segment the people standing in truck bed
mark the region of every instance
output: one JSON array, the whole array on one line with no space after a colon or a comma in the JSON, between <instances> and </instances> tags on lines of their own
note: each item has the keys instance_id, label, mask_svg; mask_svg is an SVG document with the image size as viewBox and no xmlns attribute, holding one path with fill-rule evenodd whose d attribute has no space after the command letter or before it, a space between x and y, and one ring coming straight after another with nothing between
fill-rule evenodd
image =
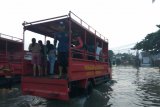
<instances>
[{"instance_id":1,"label":"people standing in truck bed","mask_svg":"<svg viewBox=\"0 0 160 107\"><path fill-rule=\"evenodd\" d=\"M71 47L73 48L72 53L73 51L73 58L82 58L83 56L82 55L82 51L80 51L84 49L83 44L83 42L81 37L79 33L78 32L74 32L76 33L73 33L72 37L74 38L71 40Z\"/></svg>"},{"instance_id":2,"label":"people standing in truck bed","mask_svg":"<svg viewBox=\"0 0 160 107\"><path fill-rule=\"evenodd\" d=\"M73 33L72 37L73 35L72 44L74 45L73 48L78 49L82 49L83 47L83 42L81 36L77 33L79 32L77 32Z\"/></svg>"},{"instance_id":3,"label":"people standing in truck bed","mask_svg":"<svg viewBox=\"0 0 160 107\"><path fill-rule=\"evenodd\" d=\"M46 45L45 47L40 39L38 42L38 43L41 47L41 52L40 50L41 54L41 60L42 64L41 62L41 68L42 74L40 75L47 75L47 55L46 50L47 52Z\"/></svg>"},{"instance_id":4,"label":"people standing in truck bed","mask_svg":"<svg viewBox=\"0 0 160 107\"><path fill-rule=\"evenodd\" d=\"M96 60L99 61L101 56L99 56L103 53L101 53L102 49L100 46L99 42L97 42L96 45Z\"/></svg>"},{"instance_id":5,"label":"people standing in truck bed","mask_svg":"<svg viewBox=\"0 0 160 107\"><path fill-rule=\"evenodd\" d=\"M38 73L40 77L41 74L41 65L40 67L41 63L41 53L40 55L41 48L39 44L37 42L36 44L36 39L34 38L32 38L32 42L29 46L29 51L32 52L32 57L33 71L33 76L36 76L36 68L38 65Z\"/></svg>"},{"instance_id":6,"label":"people standing in truck bed","mask_svg":"<svg viewBox=\"0 0 160 107\"><path fill-rule=\"evenodd\" d=\"M60 22L59 30L61 31L54 33L54 44L55 48L57 44L57 40L59 41L58 46L58 62L59 68L58 66L59 70L59 77L60 77L62 76L62 72L63 70L67 70L68 62L68 53L69 43L68 32L66 32L66 30L65 26L63 22Z\"/></svg>"},{"instance_id":7,"label":"people standing in truck bed","mask_svg":"<svg viewBox=\"0 0 160 107\"><path fill-rule=\"evenodd\" d=\"M47 46L46 44L47 49L47 53L50 66L49 74L52 75L54 74L54 69L56 58L56 47L54 45L50 44L50 42L51 41L47 40Z\"/></svg>"}]
</instances>

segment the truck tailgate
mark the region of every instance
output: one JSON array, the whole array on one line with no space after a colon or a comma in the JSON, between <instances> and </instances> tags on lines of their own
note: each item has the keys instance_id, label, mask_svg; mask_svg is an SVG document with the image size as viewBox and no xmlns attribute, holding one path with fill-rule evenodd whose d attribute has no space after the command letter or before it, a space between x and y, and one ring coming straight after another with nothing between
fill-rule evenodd
<instances>
[{"instance_id":1,"label":"truck tailgate","mask_svg":"<svg viewBox=\"0 0 160 107\"><path fill-rule=\"evenodd\" d=\"M68 89L68 81L64 79L56 79L44 77L22 77L22 93L26 95L30 95L39 96L49 99L56 99L65 100L69 100Z\"/></svg>"}]
</instances>

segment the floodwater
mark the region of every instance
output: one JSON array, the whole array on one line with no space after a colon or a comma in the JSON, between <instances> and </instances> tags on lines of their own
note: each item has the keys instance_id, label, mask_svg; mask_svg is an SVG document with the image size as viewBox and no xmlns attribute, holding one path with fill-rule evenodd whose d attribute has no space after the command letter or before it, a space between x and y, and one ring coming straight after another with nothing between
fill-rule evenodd
<instances>
[{"instance_id":1,"label":"floodwater","mask_svg":"<svg viewBox=\"0 0 160 107\"><path fill-rule=\"evenodd\" d=\"M155 68L141 68L138 70L134 68L130 67L113 67L113 79L109 82L95 87L93 91L90 96L85 96L83 95L77 96L73 98L68 102L61 101L57 100L47 100L39 97L31 96L26 95L28 96L21 95L20 89L20 85L14 86L12 90L1 89L0 92L0 107L160 107L160 74L159 69Z\"/></svg>"}]
</instances>

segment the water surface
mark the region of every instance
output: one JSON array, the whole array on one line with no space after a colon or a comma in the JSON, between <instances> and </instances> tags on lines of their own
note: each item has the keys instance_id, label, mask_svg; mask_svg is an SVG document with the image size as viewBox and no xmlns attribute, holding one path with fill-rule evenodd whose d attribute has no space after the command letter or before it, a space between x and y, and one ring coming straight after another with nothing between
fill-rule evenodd
<instances>
[{"instance_id":1,"label":"water surface","mask_svg":"<svg viewBox=\"0 0 160 107\"><path fill-rule=\"evenodd\" d=\"M0 89L0 107L160 107L160 74L159 69L153 68L141 68L138 70L132 67L113 67L113 79L109 82L95 87L93 91L90 96L88 96L80 95L73 98L68 102L61 101L57 100L49 100L42 98L34 96L25 95L25 96L21 94L20 87L20 85L17 85L12 88L12 90Z\"/></svg>"}]
</instances>

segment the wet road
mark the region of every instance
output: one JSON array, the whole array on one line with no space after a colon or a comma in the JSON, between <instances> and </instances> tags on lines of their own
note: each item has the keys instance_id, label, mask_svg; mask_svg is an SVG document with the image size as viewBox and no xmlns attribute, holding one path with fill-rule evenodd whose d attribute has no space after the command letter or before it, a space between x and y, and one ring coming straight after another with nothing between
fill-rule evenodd
<instances>
[{"instance_id":1,"label":"wet road","mask_svg":"<svg viewBox=\"0 0 160 107\"><path fill-rule=\"evenodd\" d=\"M95 88L90 96L87 97L82 95L77 97L72 98L69 102L65 102L57 100L47 100L42 98L31 96L25 96L21 95L20 89L19 85L15 86L12 90L1 89L0 92L0 107L129 107L160 107L160 74L159 69L153 68L141 68L138 70L131 67L113 67L113 80L108 83L103 84L96 87Z\"/></svg>"}]
</instances>

